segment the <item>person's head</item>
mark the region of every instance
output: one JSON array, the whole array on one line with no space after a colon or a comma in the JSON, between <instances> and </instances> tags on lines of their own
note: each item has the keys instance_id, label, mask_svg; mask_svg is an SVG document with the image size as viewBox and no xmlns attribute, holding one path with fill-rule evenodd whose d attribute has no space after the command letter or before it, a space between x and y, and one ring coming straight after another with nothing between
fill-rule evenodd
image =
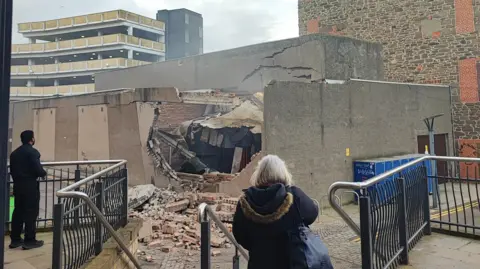
<instances>
[{"instance_id":1,"label":"person's head","mask_svg":"<svg viewBox=\"0 0 480 269\"><path fill-rule=\"evenodd\" d=\"M34 132L30 130L25 130L27 131L23 131L20 136L22 144L27 144L34 145L35 143Z\"/></svg>"},{"instance_id":2,"label":"person's head","mask_svg":"<svg viewBox=\"0 0 480 269\"><path fill-rule=\"evenodd\" d=\"M267 155L261 159L255 171L252 176L250 181L253 186L258 187L262 187L269 186L278 183L280 183L290 187L293 184L292 177L286 166L285 162L276 155Z\"/></svg>"}]
</instances>

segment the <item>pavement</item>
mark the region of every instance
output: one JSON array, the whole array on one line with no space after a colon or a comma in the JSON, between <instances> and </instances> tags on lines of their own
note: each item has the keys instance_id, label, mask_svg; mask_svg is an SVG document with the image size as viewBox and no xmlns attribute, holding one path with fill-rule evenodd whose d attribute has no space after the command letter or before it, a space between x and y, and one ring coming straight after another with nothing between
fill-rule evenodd
<instances>
[{"instance_id":1,"label":"pavement","mask_svg":"<svg viewBox=\"0 0 480 269\"><path fill-rule=\"evenodd\" d=\"M22 250L21 248L15 249L9 249L8 246L10 242L10 238L6 235L5 239L4 268L7 269L51 269L52 257L52 251L53 233L38 233L37 236L38 240L44 240L45 244L43 247L35 249L29 250Z\"/></svg>"},{"instance_id":2,"label":"pavement","mask_svg":"<svg viewBox=\"0 0 480 269\"><path fill-rule=\"evenodd\" d=\"M480 241L457 237L433 233L432 235L423 237L419 242L409 253L409 265L399 267L402 269L435 269L440 268L473 269L479 268L480 260Z\"/></svg>"}]
</instances>

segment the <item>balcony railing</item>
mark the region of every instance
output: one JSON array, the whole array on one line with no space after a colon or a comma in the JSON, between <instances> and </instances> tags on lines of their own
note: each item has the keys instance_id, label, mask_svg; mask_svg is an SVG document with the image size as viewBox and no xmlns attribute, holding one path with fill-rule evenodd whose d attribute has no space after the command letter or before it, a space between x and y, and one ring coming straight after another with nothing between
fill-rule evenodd
<instances>
[{"instance_id":1,"label":"balcony railing","mask_svg":"<svg viewBox=\"0 0 480 269\"><path fill-rule=\"evenodd\" d=\"M79 84L75 85L56 86L46 87L10 87L10 97L40 97L44 96L65 95L73 95L86 93L93 92L95 88L95 84Z\"/></svg>"},{"instance_id":2,"label":"balcony railing","mask_svg":"<svg viewBox=\"0 0 480 269\"><path fill-rule=\"evenodd\" d=\"M149 64L149 62L120 58L113 58L109 59L97 60L74 62L42 65L34 65L30 66L26 65L16 66L11 66L11 75L35 75L48 74L69 73L74 72L95 71L104 69L121 68L132 67L142 65Z\"/></svg>"},{"instance_id":3,"label":"balcony railing","mask_svg":"<svg viewBox=\"0 0 480 269\"><path fill-rule=\"evenodd\" d=\"M164 43L149 40L123 34L115 34L111 35L99 36L78 39L53 42L29 44L12 44L12 54L44 53L45 52L54 52L70 50L99 47L120 44L133 45L142 48L150 49L163 52L165 51L165 47Z\"/></svg>"},{"instance_id":4,"label":"balcony railing","mask_svg":"<svg viewBox=\"0 0 480 269\"><path fill-rule=\"evenodd\" d=\"M39 22L30 22L18 24L18 30L20 33L37 32L53 30L65 28L76 27L115 21L121 20L139 24L160 30L165 30L165 25L163 22L133 13L122 10L115 10L117 11L112 11L65 18Z\"/></svg>"}]
</instances>

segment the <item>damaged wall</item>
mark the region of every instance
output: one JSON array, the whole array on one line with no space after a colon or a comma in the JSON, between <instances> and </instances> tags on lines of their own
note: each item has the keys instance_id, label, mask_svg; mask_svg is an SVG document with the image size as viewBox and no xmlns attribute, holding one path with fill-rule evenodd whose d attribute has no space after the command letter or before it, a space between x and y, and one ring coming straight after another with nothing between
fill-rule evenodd
<instances>
[{"instance_id":1,"label":"damaged wall","mask_svg":"<svg viewBox=\"0 0 480 269\"><path fill-rule=\"evenodd\" d=\"M286 161L294 177L295 182L310 195L320 201L321 197L326 194L329 186L336 181L352 181L353 176L352 161L362 159L413 153L417 153L417 136L428 134L422 118L442 113L446 115L435 120L435 133L448 134L448 151L452 153L452 131L449 88L444 86L435 86L352 80L342 84L283 82L274 82L265 89L264 106L264 151L270 154L277 154ZM350 156L346 156L347 147L350 151Z\"/></svg>"},{"instance_id":2,"label":"damaged wall","mask_svg":"<svg viewBox=\"0 0 480 269\"><path fill-rule=\"evenodd\" d=\"M154 110L157 106L161 110L162 127L167 129L176 128L181 122L204 115L205 105L183 103L176 89L172 88L154 89L120 90L66 97L14 102L10 104L11 115L9 124L12 128L12 146L16 149L20 144L20 132L29 129L37 131L36 141L42 156L42 160L57 161L91 160L100 159L126 159L128 162L130 185L150 183L159 176L154 173L152 161L146 150L147 139L149 130L153 122Z\"/></svg>"},{"instance_id":3,"label":"damaged wall","mask_svg":"<svg viewBox=\"0 0 480 269\"><path fill-rule=\"evenodd\" d=\"M261 91L272 80L309 82L324 79L345 79L352 78L375 79L379 80L383 79L383 62L381 56L381 45L344 37L324 35L310 35L297 38L265 43L223 51L210 53L176 60L97 74L95 81L96 90L143 87L168 87L173 86L186 90L212 88L238 92L242 91L253 92Z\"/></svg>"}]
</instances>

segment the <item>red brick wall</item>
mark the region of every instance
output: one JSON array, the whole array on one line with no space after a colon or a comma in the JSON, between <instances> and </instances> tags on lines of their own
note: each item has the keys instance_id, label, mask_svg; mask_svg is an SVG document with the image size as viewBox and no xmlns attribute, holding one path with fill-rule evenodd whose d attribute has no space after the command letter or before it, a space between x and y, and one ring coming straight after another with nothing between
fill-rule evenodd
<instances>
[{"instance_id":1,"label":"red brick wall","mask_svg":"<svg viewBox=\"0 0 480 269\"><path fill-rule=\"evenodd\" d=\"M455 0L455 17L456 33L458 34L471 33L475 31L474 14L473 6L472 1L474 0Z\"/></svg>"},{"instance_id":2,"label":"red brick wall","mask_svg":"<svg viewBox=\"0 0 480 269\"><path fill-rule=\"evenodd\" d=\"M459 156L464 157L472 157L476 158L479 156L478 151L479 150L478 145L480 145L480 139L458 139L459 147ZM479 167L477 163L460 162L460 176L463 178L469 177L470 178L476 178L480 177L480 174L478 170Z\"/></svg>"},{"instance_id":3,"label":"red brick wall","mask_svg":"<svg viewBox=\"0 0 480 269\"><path fill-rule=\"evenodd\" d=\"M307 31L309 34L318 33L319 33L319 19L312 19L308 21L307 26Z\"/></svg>"},{"instance_id":4,"label":"red brick wall","mask_svg":"<svg viewBox=\"0 0 480 269\"><path fill-rule=\"evenodd\" d=\"M459 73L460 98L460 101L466 103L474 103L479 101L478 85L477 68L477 62L476 58L469 58L471 59L460 60L458 69Z\"/></svg>"}]
</instances>

